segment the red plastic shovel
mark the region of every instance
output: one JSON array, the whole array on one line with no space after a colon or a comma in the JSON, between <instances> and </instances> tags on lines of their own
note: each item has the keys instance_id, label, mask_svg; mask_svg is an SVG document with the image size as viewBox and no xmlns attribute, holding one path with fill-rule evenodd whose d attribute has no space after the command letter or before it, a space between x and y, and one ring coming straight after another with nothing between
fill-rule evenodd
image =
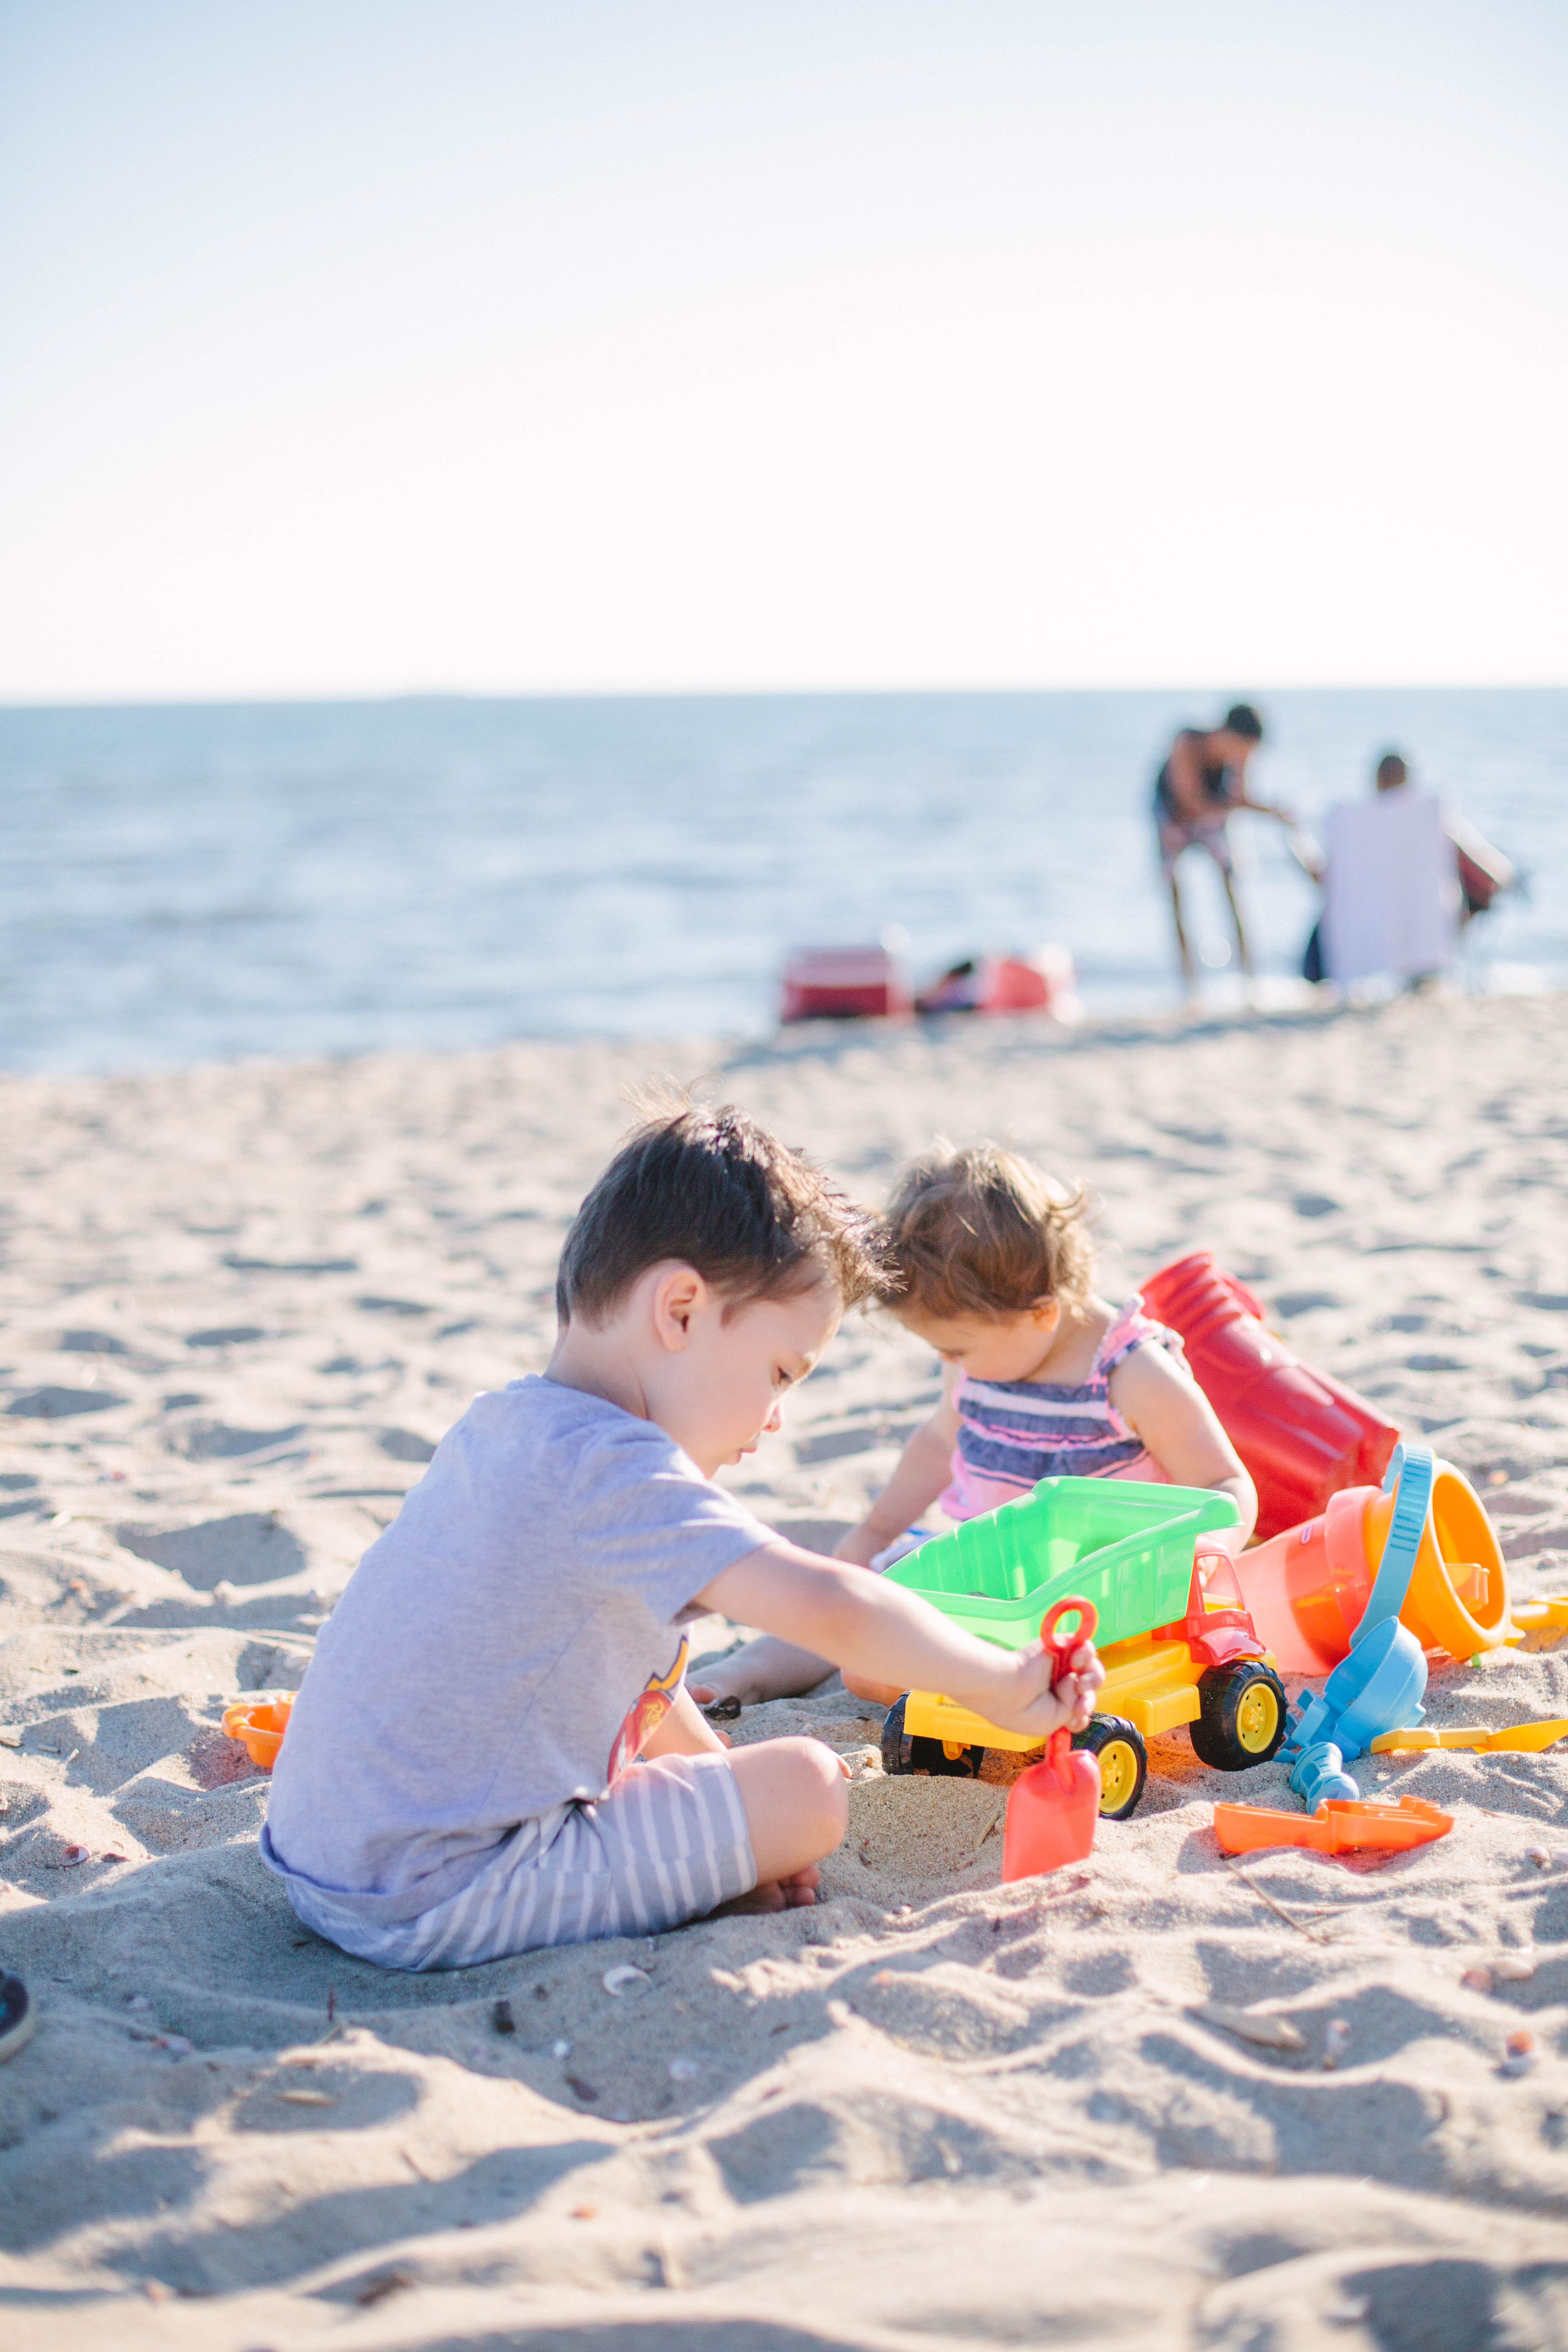
<instances>
[{"instance_id":1,"label":"red plastic shovel","mask_svg":"<svg viewBox=\"0 0 1568 2352\"><path fill-rule=\"evenodd\" d=\"M1087 1858L1092 1848L1101 1797L1099 1760L1090 1751L1072 1749L1069 1731L1064 1727L1052 1733L1043 1758L1021 1775L1010 1792L1005 1816L1002 1876L1005 1881L1049 1873L1064 1864ZM1054 1684L1067 1671L1071 1654L1096 1631L1097 1611L1089 1601L1074 1595L1054 1603L1040 1630L1055 1658ZM1065 1641L1058 1637L1057 1628L1064 1614L1079 1612L1080 1622Z\"/></svg>"}]
</instances>

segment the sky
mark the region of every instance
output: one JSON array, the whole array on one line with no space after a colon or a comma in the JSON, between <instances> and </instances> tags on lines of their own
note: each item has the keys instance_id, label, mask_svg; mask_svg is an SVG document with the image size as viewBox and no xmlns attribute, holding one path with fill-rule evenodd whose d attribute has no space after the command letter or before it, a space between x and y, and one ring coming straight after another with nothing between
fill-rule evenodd
<instances>
[{"instance_id":1,"label":"sky","mask_svg":"<svg viewBox=\"0 0 1568 2352\"><path fill-rule=\"evenodd\" d=\"M1540 0L0 0L0 702L363 695L1168 685L1562 683L1568 673L1568 7Z\"/></svg>"}]
</instances>

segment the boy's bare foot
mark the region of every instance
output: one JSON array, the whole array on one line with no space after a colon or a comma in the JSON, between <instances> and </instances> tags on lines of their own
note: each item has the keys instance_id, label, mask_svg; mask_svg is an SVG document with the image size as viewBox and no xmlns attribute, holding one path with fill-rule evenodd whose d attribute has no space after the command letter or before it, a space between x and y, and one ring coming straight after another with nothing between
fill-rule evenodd
<instances>
[{"instance_id":1,"label":"boy's bare foot","mask_svg":"<svg viewBox=\"0 0 1568 2352\"><path fill-rule=\"evenodd\" d=\"M816 1864L809 1864L784 1879L759 1884L747 1893L718 1907L710 1916L779 1912L789 1908L813 1906L816 1899L820 1874Z\"/></svg>"},{"instance_id":2,"label":"boy's bare foot","mask_svg":"<svg viewBox=\"0 0 1568 2352\"><path fill-rule=\"evenodd\" d=\"M700 1706L711 1706L732 1697L747 1707L808 1692L833 1672L831 1663L777 1637L763 1633L721 1657L704 1664L698 1675L687 1684L690 1695Z\"/></svg>"}]
</instances>

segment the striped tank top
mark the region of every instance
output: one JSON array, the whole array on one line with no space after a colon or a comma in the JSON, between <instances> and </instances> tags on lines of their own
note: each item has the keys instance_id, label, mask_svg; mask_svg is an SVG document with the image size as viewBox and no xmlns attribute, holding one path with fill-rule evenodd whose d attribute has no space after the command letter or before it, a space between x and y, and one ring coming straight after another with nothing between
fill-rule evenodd
<instances>
[{"instance_id":1,"label":"striped tank top","mask_svg":"<svg viewBox=\"0 0 1568 2352\"><path fill-rule=\"evenodd\" d=\"M994 1382L961 1375L952 1393L961 1423L948 1487L939 1499L942 1510L952 1520L966 1520L1028 1493L1041 1478L1058 1475L1114 1476L1170 1483L1109 1397L1109 1377L1115 1368L1140 1347L1156 1343L1183 1359L1183 1342L1175 1332L1143 1315L1141 1294L1121 1306L1098 1348L1089 1377L1081 1385L1067 1386L1031 1381Z\"/></svg>"}]
</instances>

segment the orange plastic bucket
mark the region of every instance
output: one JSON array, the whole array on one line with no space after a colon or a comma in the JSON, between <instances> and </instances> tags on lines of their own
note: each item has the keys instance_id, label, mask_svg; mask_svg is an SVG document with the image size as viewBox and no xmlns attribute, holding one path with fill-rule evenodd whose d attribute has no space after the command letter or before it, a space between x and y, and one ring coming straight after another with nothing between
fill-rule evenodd
<instances>
[{"instance_id":1,"label":"orange plastic bucket","mask_svg":"<svg viewBox=\"0 0 1568 2352\"><path fill-rule=\"evenodd\" d=\"M1364 1486L1333 1495L1321 1515L1241 1555L1235 1564L1243 1596L1258 1635L1282 1672L1325 1674L1343 1660L1370 1595L1393 1516L1394 1496ZM1400 1617L1426 1649L1445 1651L1458 1661L1507 1642L1515 1632L1510 1618L1506 1573L1497 1538L1479 1497L1460 1472L1439 1461L1427 1519Z\"/></svg>"},{"instance_id":2,"label":"orange plastic bucket","mask_svg":"<svg viewBox=\"0 0 1568 2352\"><path fill-rule=\"evenodd\" d=\"M289 1720L294 1694L287 1694L274 1700L240 1702L226 1707L222 1720L225 1735L243 1744L253 1766L270 1771L276 1760Z\"/></svg>"}]
</instances>

